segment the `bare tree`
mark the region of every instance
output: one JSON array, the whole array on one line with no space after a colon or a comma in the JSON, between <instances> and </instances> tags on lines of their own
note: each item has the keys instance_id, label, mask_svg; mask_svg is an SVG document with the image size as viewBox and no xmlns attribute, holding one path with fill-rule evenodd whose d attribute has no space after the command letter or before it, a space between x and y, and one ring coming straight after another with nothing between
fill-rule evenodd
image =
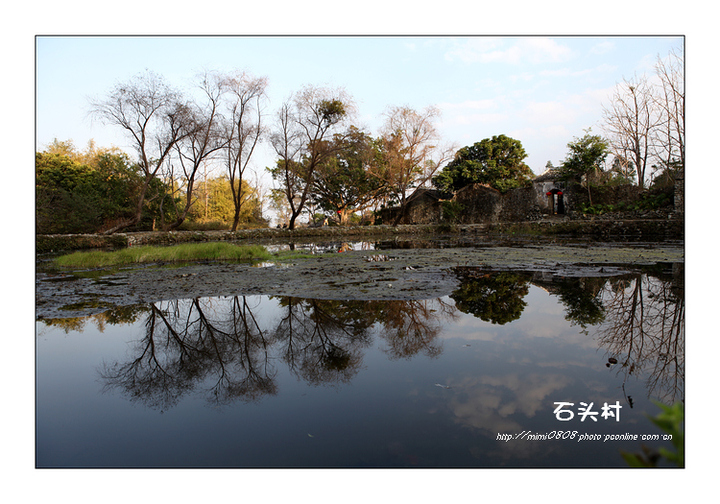
<instances>
[{"instance_id":1,"label":"bare tree","mask_svg":"<svg viewBox=\"0 0 720 504\"><path fill-rule=\"evenodd\" d=\"M227 116L224 135L226 140L226 165L234 206L233 231L237 230L242 206L250 198L251 194L243 189L243 182L246 177L246 171L253 155L264 134L263 119L264 101L266 97L267 78L257 78L245 73L234 74L219 77L221 84L227 92Z\"/></svg>"},{"instance_id":2,"label":"bare tree","mask_svg":"<svg viewBox=\"0 0 720 504\"><path fill-rule=\"evenodd\" d=\"M221 118L219 107L223 92L222 86L215 80L205 74L199 86L205 98L205 104L194 103L191 107L191 114L189 120L193 122L189 134L175 144L175 148L184 179L181 183L185 185L184 196L185 201L183 207L177 210L175 221L169 225L167 229L176 229L183 223L195 199L193 194L197 174L201 167L216 153L225 147L227 140L220 134L219 123ZM174 181L171 170L170 179Z\"/></svg>"},{"instance_id":3,"label":"bare tree","mask_svg":"<svg viewBox=\"0 0 720 504\"><path fill-rule=\"evenodd\" d=\"M132 217L121 220L104 232L110 234L139 223L142 218L143 210L150 185L170 156L176 143L191 133L190 109L184 102L180 94L165 84L160 76L151 72L145 72L127 83L117 85L104 100L93 103L91 113L104 122L123 128L131 138L139 158L138 163L143 175L143 183L140 187L137 196L135 213Z\"/></svg>"},{"instance_id":4,"label":"bare tree","mask_svg":"<svg viewBox=\"0 0 720 504\"><path fill-rule=\"evenodd\" d=\"M685 113L684 61L682 54L672 50L666 60L658 58L656 65L656 74L660 80L660 88L656 98L657 105L660 113L660 122L655 135L656 155L662 168L668 168L671 173L673 168L684 172L685 162L685 125L684 121Z\"/></svg>"},{"instance_id":5,"label":"bare tree","mask_svg":"<svg viewBox=\"0 0 720 504\"><path fill-rule=\"evenodd\" d=\"M630 278L619 278L608 283L601 294L606 315L604 323L599 327L597 336L599 344L607 349L619 364L619 371L628 377L645 375L648 394L671 402L675 401L678 395L682 396L684 387L685 306L684 285L681 279L671 281L639 273Z\"/></svg>"},{"instance_id":6,"label":"bare tree","mask_svg":"<svg viewBox=\"0 0 720 504\"><path fill-rule=\"evenodd\" d=\"M279 182L290 207L288 229L294 229L296 220L305 207L314 184L315 172L318 166L334 152L332 138L333 133L338 131L351 114L353 105L350 98L341 90L308 86L285 102L278 111L275 129L271 137L272 144L279 158L275 167L270 170L275 180Z\"/></svg>"},{"instance_id":7,"label":"bare tree","mask_svg":"<svg viewBox=\"0 0 720 504\"><path fill-rule=\"evenodd\" d=\"M647 167L653 153L653 147L652 142L655 129L659 123L659 116L655 89L651 86L646 77L642 76L631 80L626 80L617 87L608 106L603 108L604 126L613 154L621 160L630 160L634 165L638 180L639 187L644 187Z\"/></svg>"},{"instance_id":8,"label":"bare tree","mask_svg":"<svg viewBox=\"0 0 720 504\"><path fill-rule=\"evenodd\" d=\"M385 161L376 175L383 179L391 188L399 200L400 210L394 224L398 224L404 215L410 191L419 188L430 180L442 164L451 159L456 149L452 146L443 149L439 147L440 136L433 123L440 115L440 111L434 107L429 107L420 112L408 107L393 107L386 114L386 119L382 133Z\"/></svg>"}]
</instances>

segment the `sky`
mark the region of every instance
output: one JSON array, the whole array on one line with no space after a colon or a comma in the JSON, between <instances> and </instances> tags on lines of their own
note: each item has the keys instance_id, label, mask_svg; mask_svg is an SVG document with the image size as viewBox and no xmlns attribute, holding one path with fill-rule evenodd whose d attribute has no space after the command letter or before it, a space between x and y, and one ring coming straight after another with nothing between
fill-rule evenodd
<instances>
[{"instance_id":1,"label":"sky","mask_svg":"<svg viewBox=\"0 0 720 504\"><path fill-rule=\"evenodd\" d=\"M460 148L502 133L520 141L528 156L525 161L537 176L543 172L548 161L557 166L567 156L567 144L590 128L595 133L601 133L602 112L618 82L644 74L651 75L658 57L666 57L671 50L683 51L684 38L680 36L522 36L510 37L468 36L63 36L40 36L36 38L36 150L43 150L52 140L72 140L76 148L84 149L91 138L100 147L117 146L132 155L132 145L119 127L100 123L89 115L92 101L105 98L116 84L130 81L148 69L162 76L169 85L192 94L199 74L206 71L243 71L268 80L268 120L290 94L308 85L343 89L354 99L357 110L356 124L376 136L390 107L406 106L419 111L434 105L442 114L435 124L444 142ZM262 172L275 161L268 144L254 162L254 170Z\"/></svg>"}]
</instances>

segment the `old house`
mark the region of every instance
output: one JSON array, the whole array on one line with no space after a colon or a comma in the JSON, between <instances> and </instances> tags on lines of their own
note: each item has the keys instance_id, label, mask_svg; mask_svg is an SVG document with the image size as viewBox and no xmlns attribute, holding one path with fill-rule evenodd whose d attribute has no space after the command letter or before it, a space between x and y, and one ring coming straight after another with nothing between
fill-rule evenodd
<instances>
[{"instance_id":1,"label":"old house","mask_svg":"<svg viewBox=\"0 0 720 504\"><path fill-rule=\"evenodd\" d=\"M458 217L459 222L465 224L499 222L503 203L503 195L495 189L486 185L480 184L471 184L457 191L452 200L463 209Z\"/></svg>"},{"instance_id":2,"label":"old house","mask_svg":"<svg viewBox=\"0 0 720 504\"><path fill-rule=\"evenodd\" d=\"M433 224L448 221L464 224L529 221L542 219L544 215L565 215L574 205L575 195L565 182L561 180L557 169L550 169L532 180L532 184L502 193L488 185L480 184L472 184L458 190L451 198L434 189L420 188L409 197L403 217L399 223L404 224ZM383 223L393 223L400 209L396 207L383 210L381 214ZM447 212L448 207L452 209L452 218Z\"/></svg>"},{"instance_id":3,"label":"old house","mask_svg":"<svg viewBox=\"0 0 720 504\"><path fill-rule=\"evenodd\" d=\"M435 224L440 222L442 213L441 206L441 194L438 190L420 187L408 197L402 218L398 224ZM380 214L383 223L388 224L394 223L401 208L397 207L382 209Z\"/></svg>"},{"instance_id":4,"label":"old house","mask_svg":"<svg viewBox=\"0 0 720 504\"><path fill-rule=\"evenodd\" d=\"M553 215L561 215L567 213L569 200L565 182L560 180L559 171L555 168L549 168L542 174L533 180L533 186L535 193L536 201L542 212Z\"/></svg>"}]
</instances>

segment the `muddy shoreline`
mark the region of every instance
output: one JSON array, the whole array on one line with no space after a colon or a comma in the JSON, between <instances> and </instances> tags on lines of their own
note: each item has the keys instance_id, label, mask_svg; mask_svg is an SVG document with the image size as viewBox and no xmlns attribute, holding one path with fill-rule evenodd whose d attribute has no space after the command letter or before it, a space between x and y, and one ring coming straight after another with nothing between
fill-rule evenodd
<instances>
[{"instance_id":1,"label":"muddy shoreline","mask_svg":"<svg viewBox=\"0 0 720 504\"><path fill-rule=\"evenodd\" d=\"M36 317L49 319L87 316L105 311L113 307L166 300L216 296L263 295L345 300L426 299L449 295L458 287L458 278L453 269L459 267L522 271L552 276L609 276L625 274L647 266L684 264L684 246L681 240L654 242L599 242L590 238L579 240L561 240L549 238L531 238L465 239L455 235L447 238L391 240L387 238L374 242L374 246L338 253L334 246L343 241L360 241L354 236L324 237L326 246L315 249L310 257L262 264L207 262L188 264L151 264L108 271L88 271L71 273L47 270L39 263L36 279ZM268 244L286 242L266 239L252 242Z\"/></svg>"},{"instance_id":2,"label":"muddy shoreline","mask_svg":"<svg viewBox=\"0 0 720 504\"><path fill-rule=\"evenodd\" d=\"M260 243L278 241L287 243L306 240L328 240L357 241L362 240L434 238L446 236L480 239L492 239L500 237L521 236L550 237L619 241L637 240L654 241L684 239L684 220L679 218L649 219L631 219L604 217L577 220L554 216L538 221L471 224L463 225L444 224L438 225L426 225L315 227L306 227L293 230L272 228L249 229L234 231L196 231L119 233L111 235L36 235L36 252L40 254L63 251L98 248L108 249L142 245L169 245L188 242L227 241L241 243Z\"/></svg>"}]
</instances>

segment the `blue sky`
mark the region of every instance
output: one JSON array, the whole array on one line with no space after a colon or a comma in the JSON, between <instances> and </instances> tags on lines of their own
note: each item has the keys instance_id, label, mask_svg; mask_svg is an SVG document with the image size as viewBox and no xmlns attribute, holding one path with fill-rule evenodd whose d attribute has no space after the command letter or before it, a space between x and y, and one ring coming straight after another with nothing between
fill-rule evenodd
<instances>
[{"instance_id":1,"label":"blue sky","mask_svg":"<svg viewBox=\"0 0 720 504\"><path fill-rule=\"evenodd\" d=\"M666 36L599 37L585 36L559 37L350 36L170 37L41 36L36 38L36 149L41 150L54 139L73 141L77 148L84 148L91 138L104 147L115 145L131 153L131 146L118 128L90 121L90 100L105 97L116 83L124 82L147 69L164 76L169 84L182 89L191 89L198 73L207 70L242 70L268 79L269 111L271 115L288 95L306 85L342 87L355 99L358 112L357 123L376 135L389 106L408 106L420 110L433 105L443 112L437 126L444 140L461 147L501 133L520 140L528 155L526 162L537 175L543 172L546 162L561 163L567 152L567 143L590 127L599 134L603 108L617 83L640 74L652 72L657 56L666 56L671 49L683 49L683 38ZM256 169L260 171L274 161L269 149L256 159Z\"/></svg>"}]
</instances>

